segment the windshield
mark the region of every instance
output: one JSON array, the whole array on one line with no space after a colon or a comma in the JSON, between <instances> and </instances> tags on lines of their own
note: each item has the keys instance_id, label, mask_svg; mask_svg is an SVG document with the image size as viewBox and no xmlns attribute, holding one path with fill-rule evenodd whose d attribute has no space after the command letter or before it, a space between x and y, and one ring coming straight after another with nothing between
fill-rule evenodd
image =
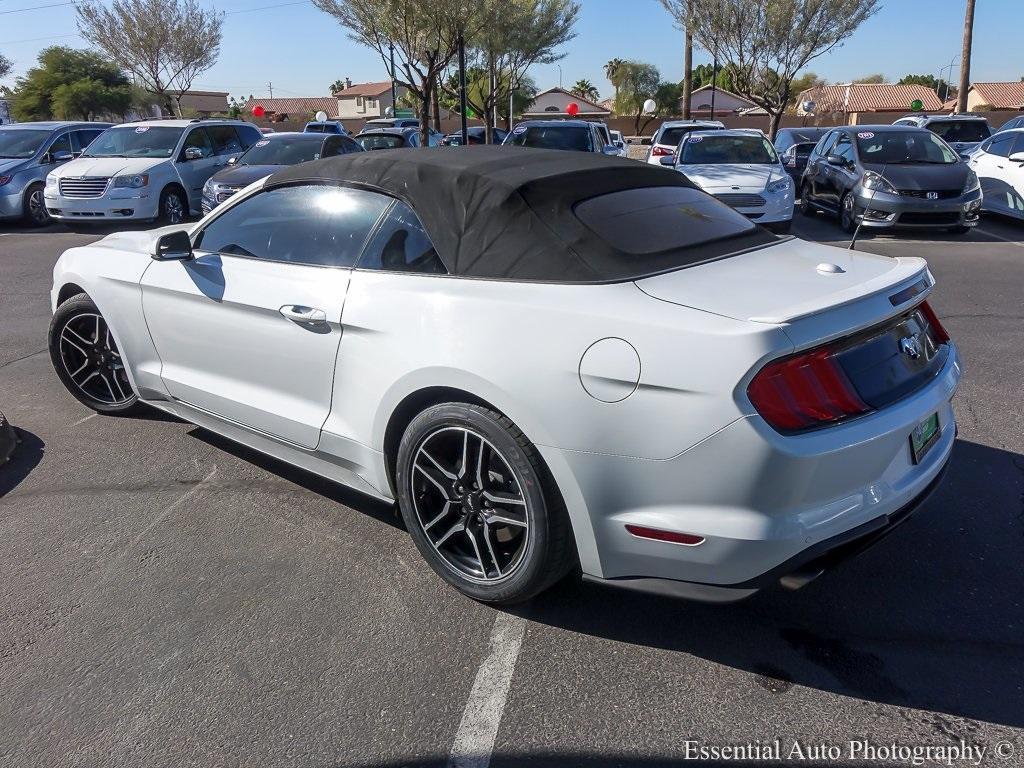
<instances>
[{"instance_id":1,"label":"windshield","mask_svg":"<svg viewBox=\"0 0 1024 768\"><path fill-rule=\"evenodd\" d=\"M50 134L50 130L31 130L19 129L17 130L0 130L0 158L11 159L27 159L33 157Z\"/></svg>"},{"instance_id":2,"label":"windshield","mask_svg":"<svg viewBox=\"0 0 1024 768\"><path fill-rule=\"evenodd\" d=\"M507 140L509 144L520 146L561 150L582 151L593 151L592 133L589 128L574 126L518 126Z\"/></svg>"},{"instance_id":3,"label":"windshield","mask_svg":"<svg viewBox=\"0 0 1024 768\"><path fill-rule=\"evenodd\" d=\"M973 143L982 141L990 136L990 131L986 122L982 120L962 120L958 121L938 121L927 125L928 129L948 142L956 142Z\"/></svg>"},{"instance_id":4,"label":"windshield","mask_svg":"<svg viewBox=\"0 0 1024 768\"><path fill-rule=\"evenodd\" d=\"M696 131L719 130L719 128L712 126L689 125L666 128L656 142L657 144L666 145L677 147L682 138L689 133Z\"/></svg>"},{"instance_id":5,"label":"windshield","mask_svg":"<svg viewBox=\"0 0 1024 768\"><path fill-rule=\"evenodd\" d=\"M166 158L172 155L184 130L182 127L157 126L139 126L137 127L117 127L108 129L92 142L83 156L90 157Z\"/></svg>"},{"instance_id":6,"label":"windshield","mask_svg":"<svg viewBox=\"0 0 1024 768\"><path fill-rule=\"evenodd\" d=\"M400 148L405 146L404 140L401 136L392 134L369 134L360 136L356 138L365 151L385 149Z\"/></svg>"},{"instance_id":7,"label":"windshield","mask_svg":"<svg viewBox=\"0 0 1024 768\"><path fill-rule=\"evenodd\" d=\"M239 158L237 165L292 165L311 160L319 159L323 142L322 138L283 137L272 139L261 139Z\"/></svg>"},{"instance_id":8,"label":"windshield","mask_svg":"<svg viewBox=\"0 0 1024 768\"><path fill-rule=\"evenodd\" d=\"M862 131L857 133L857 148L862 162L872 164L900 164L923 163L951 164L959 161L958 155L934 134L927 132L909 131L888 131L882 132Z\"/></svg>"},{"instance_id":9,"label":"windshield","mask_svg":"<svg viewBox=\"0 0 1024 768\"><path fill-rule=\"evenodd\" d=\"M701 136L689 136L682 146L682 153L678 163L686 164L776 164L778 160L773 147L763 136L755 135L746 136L730 135L717 136L713 135Z\"/></svg>"}]
</instances>

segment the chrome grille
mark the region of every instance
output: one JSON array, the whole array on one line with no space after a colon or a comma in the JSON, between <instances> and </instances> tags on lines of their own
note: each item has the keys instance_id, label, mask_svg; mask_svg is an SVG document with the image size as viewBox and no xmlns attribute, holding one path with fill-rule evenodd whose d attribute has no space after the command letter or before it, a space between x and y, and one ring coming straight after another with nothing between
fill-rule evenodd
<instances>
[{"instance_id":1,"label":"chrome grille","mask_svg":"<svg viewBox=\"0 0 1024 768\"><path fill-rule=\"evenodd\" d=\"M724 193L714 195L718 200L732 207L740 207L744 208L764 206L766 201L762 196L756 194L744 193Z\"/></svg>"},{"instance_id":2,"label":"chrome grille","mask_svg":"<svg viewBox=\"0 0 1024 768\"><path fill-rule=\"evenodd\" d=\"M902 196L918 199L950 199L959 197L962 193L962 190L952 189L954 190L936 190L938 191L898 189L898 193ZM928 194L934 194L938 197L928 198Z\"/></svg>"},{"instance_id":3,"label":"chrome grille","mask_svg":"<svg viewBox=\"0 0 1024 768\"><path fill-rule=\"evenodd\" d=\"M109 181L109 177L61 177L59 181L59 191L62 196L72 198L97 198L102 196Z\"/></svg>"},{"instance_id":4,"label":"chrome grille","mask_svg":"<svg viewBox=\"0 0 1024 768\"><path fill-rule=\"evenodd\" d=\"M228 199L238 192L238 191L244 187L235 187L220 185L216 187L217 192L216 196L216 200L218 203L226 201Z\"/></svg>"}]
</instances>

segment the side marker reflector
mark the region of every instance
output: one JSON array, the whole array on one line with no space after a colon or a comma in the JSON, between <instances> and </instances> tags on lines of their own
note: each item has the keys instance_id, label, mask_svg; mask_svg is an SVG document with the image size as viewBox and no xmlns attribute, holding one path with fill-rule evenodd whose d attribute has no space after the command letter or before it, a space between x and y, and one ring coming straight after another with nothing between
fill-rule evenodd
<instances>
[{"instance_id":1,"label":"side marker reflector","mask_svg":"<svg viewBox=\"0 0 1024 768\"><path fill-rule=\"evenodd\" d=\"M674 543L689 546L695 546L704 542L704 537L699 536L692 534L669 531L642 526L631 524L626 524L625 527L628 532L636 537Z\"/></svg>"}]
</instances>

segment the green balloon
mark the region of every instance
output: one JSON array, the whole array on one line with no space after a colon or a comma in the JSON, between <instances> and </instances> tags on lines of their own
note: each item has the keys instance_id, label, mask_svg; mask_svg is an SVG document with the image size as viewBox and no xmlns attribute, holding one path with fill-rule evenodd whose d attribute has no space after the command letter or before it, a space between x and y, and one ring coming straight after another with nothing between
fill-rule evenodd
<instances>
[{"instance_id":1,"label":"green balloon","mask_svg":"<svg viewBox=\"0 0 1024 768\"><path fill-rule=\"evenodd\" d=\"M923 109L923 103L920 99L916 99L911 102L910 106L911 110L915 111L919 111Z\"/></svg>"}]
</instances>

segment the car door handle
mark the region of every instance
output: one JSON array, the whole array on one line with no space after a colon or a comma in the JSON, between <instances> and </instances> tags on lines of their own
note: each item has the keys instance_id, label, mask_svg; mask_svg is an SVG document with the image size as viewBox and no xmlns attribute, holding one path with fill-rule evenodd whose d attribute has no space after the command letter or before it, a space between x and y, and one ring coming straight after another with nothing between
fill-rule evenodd
<instances>
[{"instance_id":1,"label":"car door handle","mask_svg":"<svg viewBox=\"0 0 1024 768\"><path fill-rule=\"evenodd\" d=\"M285 305L280 308L279 312L286 318L297 323L326 323L327 318L326 313L322 310L301 305Z\"/></svg>"}]
</instances>

